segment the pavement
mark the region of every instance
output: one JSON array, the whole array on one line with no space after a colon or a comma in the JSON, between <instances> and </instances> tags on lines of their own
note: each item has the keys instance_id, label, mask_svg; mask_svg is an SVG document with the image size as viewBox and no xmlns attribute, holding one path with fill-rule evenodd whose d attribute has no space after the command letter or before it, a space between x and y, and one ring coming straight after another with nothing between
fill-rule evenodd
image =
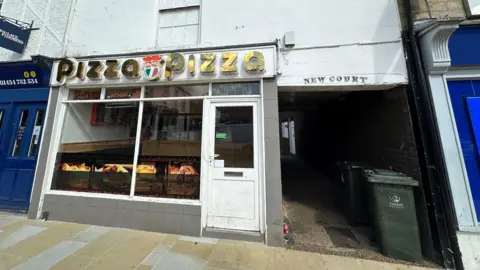
<instances>
[{"instance_id":1,"label":"pavement","mask_svg":"<svg viewBox=\"0 0 480 270\"><path fill-rule=\"evenodd\" d=\"M0 213L0 270L7 269L23 270L62 269L74 270L79 269L136 269L140 270L155 269L171 269L188 270L205 269L209 270L244 269L292 269L296 270L311 269L351 269L418 270L427 268L344 257L269 247L259 243L189 237L149 232L52 221L28 220L25 216Z\"/></svg>"}]
</instances>

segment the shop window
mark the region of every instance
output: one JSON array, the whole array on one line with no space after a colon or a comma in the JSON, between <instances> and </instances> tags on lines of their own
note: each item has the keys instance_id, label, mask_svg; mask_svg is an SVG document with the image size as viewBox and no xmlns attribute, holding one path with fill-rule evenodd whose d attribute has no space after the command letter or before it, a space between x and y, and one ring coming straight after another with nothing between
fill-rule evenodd
<instances>
[{"instance_id":1,"label":"shop window","mask_svg":"<svg viewBox=\"0 0 480 270\"><path fill-rule=\"evenodd\" d=\"M249 106L241 107L217 107L215 117L215 154L217 159L222 161L220 167L235 168L254 168L254 144L253 113L253 107Z\"/></svg>"},{"instance_id":2,"label":"shop window","mask_svg":"<svg viewBox=\"0 0 480 270\"><path fill-rule=\"evenodd\" d=\"M213 84L212 87L212 95L215 96L220 96L243 95L260 95L260 84L255 82L256 83L229 83Z\"/></svg>"},{"instance_id":3,"label":"shop window","mask_svg":"<svg viewBox=\"0 0 480 270\"><path fill-rule=\"evenodd\" d=\"M56 162L54 176L52 182L52 189L57 190L79 191L129 195L133 170L135 142L138 118L139 102L120 103L68 103Z\"/></svg>"},{"instance_id":4,"label":"shop window","mask_svg":"<svg viewBox=\"0 0 480 270\"><path fill-rule=\"evenodd\" d=\"M101 97L101 89L84 89L80 90L72 89L69 92L69 100L99 100Z\"/></svg>"},{"instance_id":5,"label":"shop window","mask_svg":"<svg viewBox=\"0 0 480 270\"><path fill-rule=\"evenodd\" d=\"M178 100L176 101L163 101L145 102L142 125L141 143L138 160L135 195L140 196L192 199L199 199L200 181L201 145L203 100Z\"/></svg>"},{"instance_id":6,"label":"shop window","mask_svg":"<svg viewBox=\"0 0 480 270\"><path fill-rule=\"evenodd\" d=\"M204 96L208 95L209 88L208 83L204 85L186 85L166 86L162 86L146 87L145 96L147 98L173 97L183 97Z\"/></svg>"},{"instance_id":7,"label":"shop window","mask_svg":"<svg viewBox=\"0 0 480 270\"><path fill-rule=\"evenodd\" d=\"M199 17L200 5L199 0L160 0L160 9L159 24L157 44L161 46L183 45L196 44L198 43L199 26Z\"/></svg>"}]
</instances>

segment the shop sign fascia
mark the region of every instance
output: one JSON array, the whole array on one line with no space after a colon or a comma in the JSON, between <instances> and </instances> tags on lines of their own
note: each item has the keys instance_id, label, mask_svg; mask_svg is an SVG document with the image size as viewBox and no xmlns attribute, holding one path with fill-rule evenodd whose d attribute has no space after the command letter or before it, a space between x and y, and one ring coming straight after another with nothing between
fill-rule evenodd
<instances>
[{"instance_id":1,"label":"shop sign fascia","mask_svg":"<svg viewBox=\"0 0 480 270\"><path fill-rule=\"evenodd\" d=\"M53 87L65 85L70 87L93 86L105 86L115 84L137 85L142 84L153 84L161 82L190 82L213 81L222 81L234 79L256 79L274 77L276 73L275 47L267 47L237 50L158 54L140 56L82 60L73 58L66 58L54 63L50 83Z\"/></svg>"},{"instance_id":2,"label":"shop sign fascia","mask_svg":"<svg viewBox=\"0 0 480 270\"><path fill-rule=\"evenodd\" d=\"M48 79L44 79L45 75L42 69L37 65L31 62L27 62L25 63L20 63L0 65L0 89L14 89L29 88L48 87Z\"/></svg>"}]
</instances>

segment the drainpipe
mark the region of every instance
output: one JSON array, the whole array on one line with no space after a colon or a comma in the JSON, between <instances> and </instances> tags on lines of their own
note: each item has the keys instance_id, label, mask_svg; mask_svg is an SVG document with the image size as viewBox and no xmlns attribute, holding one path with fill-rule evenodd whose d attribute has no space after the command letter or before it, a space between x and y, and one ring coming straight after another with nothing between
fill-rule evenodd
<instances>
[{"instance_id":1,"label":"drainpipe","mask_svg":"<svg viewBox=\"0 0 480 270\"><path fill-rule=\"evenodd\" d=\"M444 267L448 269L453 269L464 270L462 256L458 242L457 235L457 229L458 227L448 177L435 114L428 77L425 73L421 54L415 30L411 0L404 0L404 7L408 22L408 28L406 34L404 31L404 37L408 59L407 63L409 71L410 95L409 100L410 106L413 110L412 120L417 127L415 137L419 150L419 160L421 164L422 176L425 182L429 184L434 213L429 213L433 218L429 221L436 223L430 226L437 229L431 232L436 234L441 251Z\"/></svg>"}]
</instances>

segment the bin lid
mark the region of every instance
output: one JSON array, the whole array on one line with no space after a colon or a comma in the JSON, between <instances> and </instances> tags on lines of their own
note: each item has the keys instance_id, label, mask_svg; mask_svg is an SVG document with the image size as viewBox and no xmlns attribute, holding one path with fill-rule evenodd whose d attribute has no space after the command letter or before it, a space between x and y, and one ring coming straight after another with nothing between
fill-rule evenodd
<instances>
[{"instance_id":1,"label":"bin lid","mask_svg":"<svg viewBox=\"0 0 480 270\"><path fill-rule=\"evenodd\" d=\"M370 167L366 164L361 162L351 161L341 161L343 162L338 162L337 165L338 167L343 168L348 167L353 169L360 168L365 168Z\"/></svg>"},{"instance_id":2,"label":"bin lid","mask_svg":"<svg viewBox=\"0 0 480 270\"><path fill-rule=\"evenodd\" d=\"M419 185L418 181L414 180L413 178L402 173L381 169L372 169L368 170L365 170L365 174L367 177L369 182L374 183L382 183L387 184L400 185L417 186Z\"/></svg>"}]
</instances>

